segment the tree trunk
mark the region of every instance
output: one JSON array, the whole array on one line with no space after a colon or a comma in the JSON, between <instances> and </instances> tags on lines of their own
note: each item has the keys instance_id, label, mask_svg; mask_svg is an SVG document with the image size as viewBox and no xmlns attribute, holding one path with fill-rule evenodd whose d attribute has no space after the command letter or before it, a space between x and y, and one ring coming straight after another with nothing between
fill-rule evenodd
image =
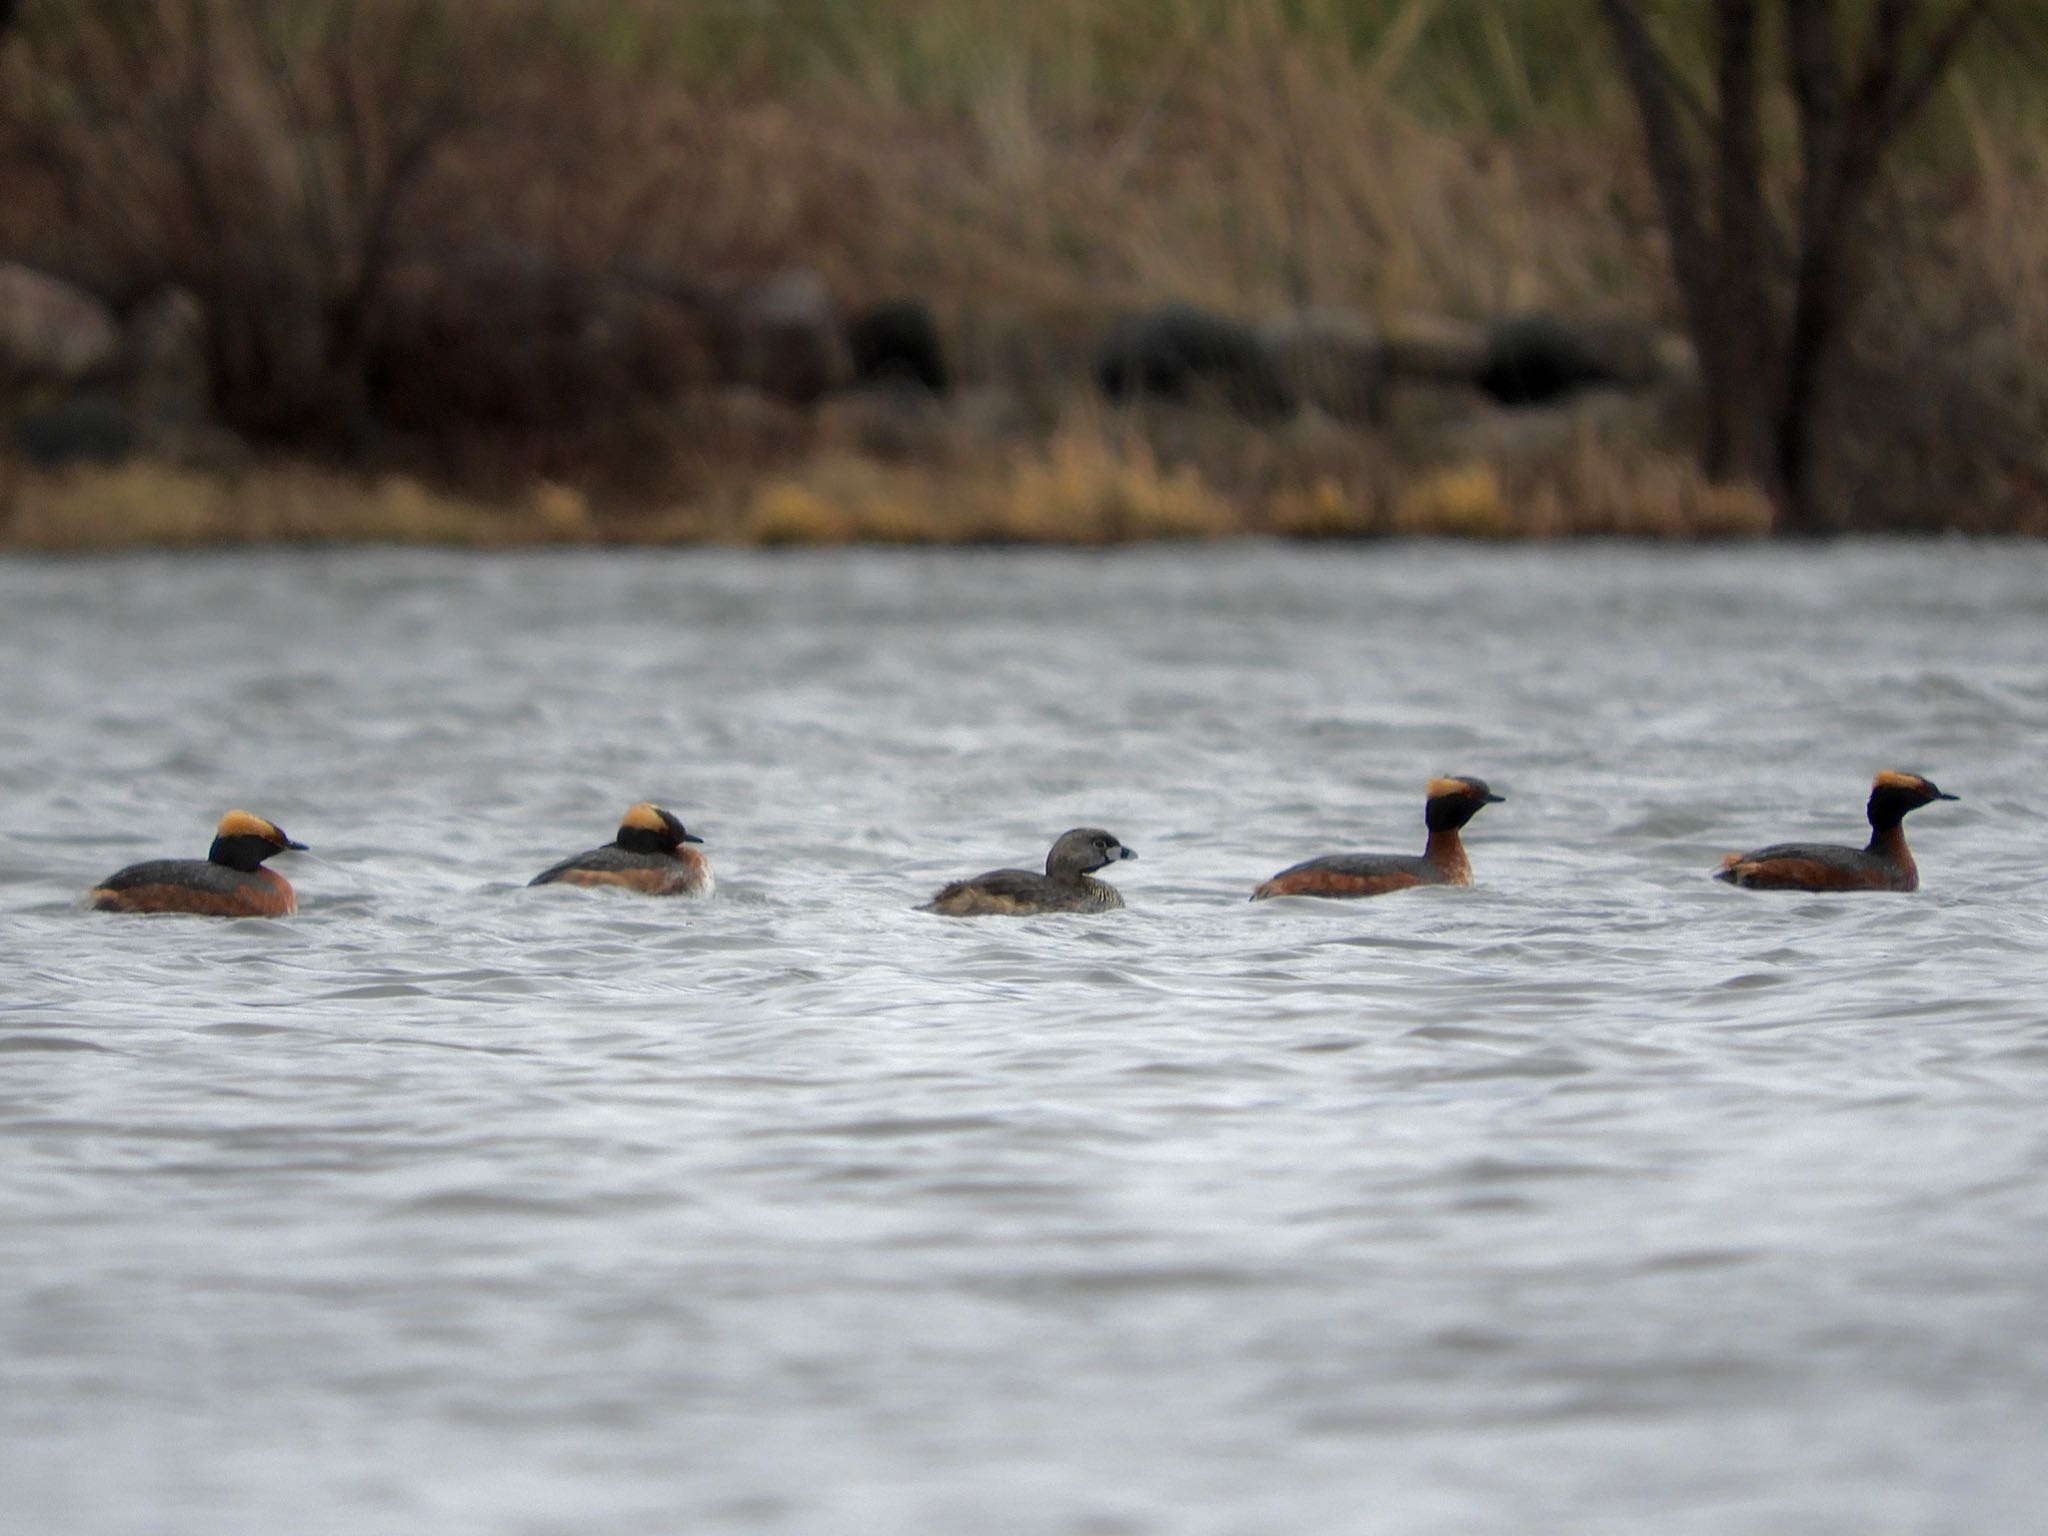
<instances>
[{"instance_id":1,"label":"tree trunk","mask_svg":"<svg viewBox=\"0 0 2048 1536\"><path fill-rule=\"evenodd\" d=\"M1764 146L1758 54L1764 0L1713 0L1711 18L1716 100L1698 102L1653 38L1640 0L1598 0L1639 117L1676 277L1700 363L1705 400L1701 463L1710 478L1748 480L1766 489L1779 509L1779 531L1803 536L1827 532L1813 483L1815 436L1833 358L1855 317L1874 238L1867 214L1884 155L1900 128L1919 110L1992 0L1955 0L1910 58L1929 0L1872 0L1859 64L1849 72L1840 43L1837 0L1782 0L1787 75L1800 138L1794 229L1781 231L1771 210L1772 172Z\"/></svg>"},{"instance_id":2,"label":"tree trunk","mask_svg":"<svg viewBox=\"0 0 2048 1536\"><path fill-rule=\"evenodd\" d=\"M1716 318L1712 348L1718 358L1709 392L1707 469L1716 478L1753 480L1775 489L1772 423L1777 411L1778 336L1766 263L1768 246L1760 94L1757 63L1759 0L1715 0L1714 16L1719 111L1714 143L1713 291L1706 306Z\"/></svg>"}]
</instances>

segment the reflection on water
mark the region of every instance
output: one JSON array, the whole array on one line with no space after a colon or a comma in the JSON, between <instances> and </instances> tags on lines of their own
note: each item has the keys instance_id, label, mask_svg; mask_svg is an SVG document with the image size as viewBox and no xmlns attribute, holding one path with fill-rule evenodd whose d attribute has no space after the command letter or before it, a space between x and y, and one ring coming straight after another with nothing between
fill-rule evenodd
<instances>
[{"instance_id":1,"label":"reflection on water","mask_svg":"<svg viewBox=\"0 0 2048 1536\"><path fill-rule=\"evenodd\" d=\"M1113 554L274 554L0 564L0 1268L0 1485L23 1528L43 1532L1290 1532L2026 1530L2048 1491L2037 1440L2048 1397L2048 1045L2038 781L2048 739L2048 555L2029 547L1939 546L1735 550L1155 549ZM91 881L140 856L199 854L230 804L276 817L317 852L289 863L302 915L281 923L101 918L73 905ZM1925 886L1917 897L1759 896L1705 878L1720 851L1786 837L1857 839L1869 773L1921 768L1964 797L1909 823ZM1508 795L1468 839L1479 885L1350 904L1243 899L1284 864L1336 849L1420 850L1421 784L1437 771L1480 773ZM945 878L1038 858L1054 832L1105 824L1145 854L1112 872L1131 910L1106 917L955 923L911 911ZM705 836L722 893L700 905L523 885L650 796Z\"/></svg>"}]
</instances>

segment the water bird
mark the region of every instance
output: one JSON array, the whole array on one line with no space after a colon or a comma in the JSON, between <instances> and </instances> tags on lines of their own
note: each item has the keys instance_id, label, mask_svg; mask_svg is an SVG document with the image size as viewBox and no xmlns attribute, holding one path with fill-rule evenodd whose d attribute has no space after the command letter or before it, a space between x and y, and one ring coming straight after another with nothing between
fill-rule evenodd
<instances>
[{"instance_id":1,"label":"water bird","mask_svg":"<svg viewBox=\"0 0 2048 1536\"><path fill-rule=\"evenodd\" d=\"M275 854L306 849L271 822L241 810L231 810L220 819L206 859L155 860L131 865L103 880L87 897L94 910L129 913L185 913L220 916L284 916L296 912L295 892L282 875L261 866Z\"/></svg>"},{"instance_id":2,"label":"water bird","mask_svg":"<svg viewBox=\"0 0 2048 1536\"><path fill-rule=\"evenodd\" d=\"M1910 892L1918 889L1918 871L1902 830L1903 817L1912 811L1933 802L1958 800L1921 775L1888 770L1876 774L1866 808L1872 836L1864 849L1829 844L1783 843L1725 856L1714 874L1717 879L1749 889L1790 889L1814 891L1876 890Z\"/></svg>"},{"instance_id":3,"label":"water bird","mask_svg":"<svg viewBox=\"0 0 2048 1536\"><path fill-rule=\"evenodd\" d=\"M1044 874L1013 868L998 869L948 884L918 909L951 916L1016 915L1073 912L1099 912L1123 909L1124 903L1116 888L1092 877L1092 872L1119 861L1136 859L1136 852L1122 844L1116 836L1100 828L1080 827L1064 832L1049 849Z\"/></svg>"},{"instance_id":4,"label":"water bird","mask_svg":"<svg viewBox=\"0 0 2048 1536\"><path fill-rule=\"evenodd\" d=\"M707 858L696 846L703 840L688 832L673 812L644 801L629 808L622 818L614 842L568 857L534 877L529 886L557 884L616 887L653 895L707 897L714 893L715 880Z\"/></svg>"},{"instance_id":5,"label":"water bird","mask_svg":"<svg viewBox=\"0 0 2048 1536\"><path fill-rule=\"evenodd\" d=\"M1485 805L1503 802L1506 797L1492 793L1485 781L1467 775L1432 779L1426 786L1425 822L1428 832L1424 852L1418 856L1390 854L1331 854L1295 864L1256 887L1251 900L1294 895L1345 897L1376 896L1420 885L1471 885L1471 870L1459 832Z\"/></svg>"}]
</instances>

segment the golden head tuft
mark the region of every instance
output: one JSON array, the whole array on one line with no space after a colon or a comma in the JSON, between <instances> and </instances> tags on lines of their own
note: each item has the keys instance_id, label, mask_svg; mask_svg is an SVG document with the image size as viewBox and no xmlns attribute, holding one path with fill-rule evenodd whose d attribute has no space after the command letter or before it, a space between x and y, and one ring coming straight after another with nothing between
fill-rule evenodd
<instances>
[{"instance_id":1,"label":"golden head tuft","mask_svg":"<svg viewBox=\"0 0 2048 1536\"><path fill-rule=\"evenodd\" d=\"M1473 793L1472 786L1464 779L1439 777L1431 779L1426 786L1426 798L1431 800L1452 796L1464 796Z\"/></svg>"},{"instance_id":2,"label":"golden head tuft","mask_svg":"<svg viewBox=\"0 0 2048 1536\"><path fill-rule=\"evenodd\" d=\"M622 817L621 827L660 833L668 831L669 827L661 808L649 802L634 804Z\"/></svg>"},{"instance_id":3,"label":"golden head tuft","mask_svg":"<svg viewBox=\"0 0 2048 1536\"><path fill-rule=\"evenodd\" d=\"M220 837L253 836L276 842L283 842L283 835L275 825L264 819L240 810L231 810L222 817L217 825L216 835Z\"/></svg>"},{"instance_id":4,"label":"golden head tuft","mask_svg":"<svg viewBox=\"0 0 2048 1536\"><path fill-rule=\"evenodd\" d=\"M1889 770L1885 770L1876 774L1872 788L1887 788L1917 791L1926 789L1926 781L1918 775Z\"/></svg>"}]
</instances>

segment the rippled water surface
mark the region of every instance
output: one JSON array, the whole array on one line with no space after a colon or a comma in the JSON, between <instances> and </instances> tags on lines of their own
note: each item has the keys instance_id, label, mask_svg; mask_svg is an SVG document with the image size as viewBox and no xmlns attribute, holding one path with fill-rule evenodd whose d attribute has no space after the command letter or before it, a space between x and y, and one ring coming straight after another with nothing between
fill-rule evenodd
<instances>
[{"instance_id":1,"label":"rippled water surface","mask_svg":"<svg viewBox=\"0 0 2048 1536\"><path fill-rule=\"evenodd\" d=\"M1708 551L1214 548L1099 554L272 554L0 563L0 1502L8 1529L40 1533L960 1533L2027 1532L2048 1498L2048 1018L2042 774L2048 751L2048 555L2033 547L1946 545ZM230 805L271 815L316 851L286 863L302 911L279 923L104 917L77 905L92 881L142 856L197 855ZM1869 773L1918 768L1964 798L1913 817L1919 895L1759 896L1705 878L1720 851L1790 837L1858 840ZM1319 851L1420 848L1420 785L1441 770L1482 774L1511 797L1473 825L1476 887L1346 903L1243 900L1256 880ZM1130 910L1102 917L954 922L911 911L943 878L1035 859L1075 822L1106 824L1142 854L1115 873ZM703 833L722 891L698 904L523 885L650 796Z\"/></svg>"}]
</instances>

